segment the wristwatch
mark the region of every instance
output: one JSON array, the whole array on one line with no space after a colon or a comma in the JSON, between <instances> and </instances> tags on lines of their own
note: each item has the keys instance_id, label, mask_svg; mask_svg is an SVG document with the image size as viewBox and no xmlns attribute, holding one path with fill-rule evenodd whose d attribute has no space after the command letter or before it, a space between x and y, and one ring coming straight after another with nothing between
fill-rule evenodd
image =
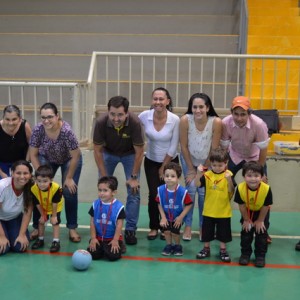
<instances>
[{"instance_id":1,"label":"wristwatch","mask_svg":"<svg viewBox=\"0 0 300 300\"><path fill-rule=\"evenodd\" d=\"M133 175L132 173L131 178L132 179L137 180L138 176L137 175Z\"/></svg>"}]
</instances>

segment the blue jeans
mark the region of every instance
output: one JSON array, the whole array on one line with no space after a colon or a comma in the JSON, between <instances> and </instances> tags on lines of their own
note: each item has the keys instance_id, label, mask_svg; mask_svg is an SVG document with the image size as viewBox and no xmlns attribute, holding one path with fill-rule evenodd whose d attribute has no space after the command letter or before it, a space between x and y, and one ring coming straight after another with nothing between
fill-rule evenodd
<instances>
[{"instance_id":1,"label":"blue jeans","mask_svg":"<svg viewBox=\"0 0 300 300\"><path fill-rule=\"evenodd\" d=\"M8 221L4 221L2 220L0 221L6 237L9 241L10 245L6 247L5 252L0 254L1 255L5 254L10 251L17 252L24 252L21 248L20 242L15 245L15 240L16 240L19 234L22 222L23 215L22 212L19 216L13 219ZM29 233L27 229L26 234L26 235L29 241Z\"/></svg>"},{"instance_id":2,"label":"blue jeans","mask_svg":"<svg viewBox=\"0 0 300 300\"><path fill-rule=\"evenodd\" d=\"M133 194L131 188L127 185L127 198L125 211L126 215L126 223L125 230L135 231L137 229L137 225L139 216L140 200L140 192ZM124 156L118 156L114 155L104 152L103 155L105 167L108 175L112 176L118 163L122 163L125 173L126 181L131 178L132 170L134 163L135 158L135 154L132 154ZM140 175L138 174L138 180Z\"/></svg>"},{"instance_id":3,"label":"blue jeans","mask_svg":"<svg viewBox=\"0 0 300 300\"><path fill-rule=\"evenodd\" d=\"M186 185L186 188L189 194L193 201L193 203L192 207L186 216L184 220L186 226L192 226L193 214L194 206L196 197L196 193L198 193L198 198L199 218L199 228L203 227L202 226L203 220L202 212L203 214L203 209L205 193L205 187L196 187L194 182L193 180L190 184ZM186 177L187 171L187 166L182 154L180 154L180 158L184 177Z\"/></svg>"},{"instance_id":4,"label":"blue jeans","mask_svg":"<svg viewBox=\"0 0 300 300\"><path fill-rule=\"evenodd\" d=\"M66 227L69 229L74 229L78 227L78 222L77 224L78 216L78 188L75 194L71 194L67 187L63 187L63 194L65 202L64 204L65 208L66 220L67 222ZM59 167L61 168L62 186L64 182L69 168L70 160L61 165L56 164L48 162L45 157L39 155L39 160L41 165L44 164L49 164L52 168L55 175ZM80 155L76 169L73 176L73 179L77 186L78 187L82 166L82 156ZM34 207L33 216L33 227L37 229L38 227L39 214L38 210Z\"/></svg>"},{"instance_id":5,"label":"blue jeans","mask_svg":"<svg viewBox=\"0 0 300 300\"><path fill-rule=\"evenodd\" d=\"M10 176L10 173L11 167L13 163L10 163L0 162L0 167L3 172L8 176ZM1 179L2 179L1 175L0 178Z\"/></svg>"}]
</instances>

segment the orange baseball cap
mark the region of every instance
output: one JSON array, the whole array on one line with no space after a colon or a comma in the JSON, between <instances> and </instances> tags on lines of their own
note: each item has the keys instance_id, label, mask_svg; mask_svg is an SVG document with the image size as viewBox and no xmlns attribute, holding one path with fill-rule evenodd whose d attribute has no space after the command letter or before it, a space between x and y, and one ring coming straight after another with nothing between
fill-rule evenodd
<instances>
[{"instance_id":1,"label":"orange baseball cap","mask_svg":"<svg viewBox=\"0 0 300 300\"><path fill-rule=\"evenodd\" d=\"M244 96L238 96L233 99L231 108L233 109L237 107L240 107L244 109L244 110L248 110L250 107L250 102L248 98Z\"/></svg>"}]
</instances>

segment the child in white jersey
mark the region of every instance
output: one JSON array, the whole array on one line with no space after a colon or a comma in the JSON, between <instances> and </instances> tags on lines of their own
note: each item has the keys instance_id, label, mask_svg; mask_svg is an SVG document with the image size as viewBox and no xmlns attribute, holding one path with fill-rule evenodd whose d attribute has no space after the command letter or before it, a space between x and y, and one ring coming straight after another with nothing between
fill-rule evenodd
<instances>
[{"instance_id":1,"label":"child in white jersey","mask_svg":"<svg viewBox=\"0 0 300 300\"><path fill-rule=\"evenodd\" d=\"M204 247L196 256L199 260L210 256L210 242L216 238L216 239L220 241L220 250L219 254L220 258L223 262L230 262L231 260L226 248L226 244L232 240L231 229L231 221L232 211L230 201L234 191L234 186L232 180L232 173L227 169L228 157L227 151L222 149L216 149L211 151L209 158L211 167L211 170L204 172L205 171L202 165L199 165L197 169L197 174L195 180L196 185L201 186L205 186L205 196L203 214L202 239L204 243Z\"/></svg>"}]
</instances>

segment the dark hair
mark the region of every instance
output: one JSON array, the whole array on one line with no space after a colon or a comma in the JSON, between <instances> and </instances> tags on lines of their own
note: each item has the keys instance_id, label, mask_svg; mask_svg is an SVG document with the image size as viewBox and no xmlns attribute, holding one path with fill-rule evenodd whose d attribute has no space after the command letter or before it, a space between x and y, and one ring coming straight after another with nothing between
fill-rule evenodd
<instances>
[{"instance_id":1,"label":"dark hair","mask_svg":"<svg viewBox=\"0 0 300 300\"><path fill-rule=\"evenodd\" d=\"M6 113L10 113L15 112L20 119L21 117L21 112L18 106L12 104L7 106L6 106L3 111L3 117L4 117Z\"/></svg>"},{"instance_id":2,"label":"dark hair","mask_svg":"<svg viewBox=\"0 0 300 300\"><path fill-rule=\"evenodd\" d=\"M167 104L166 109L170 111L171 113L173 110L173 104L172 99L168 90L162 87L157 87L159 88L155 88L152 93L152 97L153 96L154 92L158 91L162 91L165 92L165 93L167 97L167 99L169 99L170 100L168 106Z\"/></svg>"},{"instance_id":3,"label":"dark hair","mask_svg":"<svg viewBox=\"0 0 300 300\"><path fill-rule=\"evenodd\" d=\"M24 208L24 211L27 212L29 207L33 202L32 203L31 190L31 186L34 184L32 179L30 179L25 185L23 189ZM16 168L21 165L23 165L27 167L31 175L33 171L33 169L31 165L28 161L24 160L19 160L15 162L14 162L11 168L12 172L15 172Z\"/></svg>"},{"instance_id":4,"label":"dark hair","mask_svg":"<svg viewBox=\"0 0 300 300\"><path fill-rule=\"evenodd\" d=\"M46 164L47 165L40 165L35 172L35 177L37 178L38 176L42 177L46 177L52 179L54 178L54 173L52 167L50 165Z\"/></svg>"},{"instance_id":5,"label":"dark hair","mask_svg":"<svg viewBox=\"0 0 300 300\"><path fill-rule=\"evenodd\" d=\"M248 161L250 162L246 162L243 166L242 173L243 178L247 172L250 171L257 173L259 173L263 178L264 174L264 170L263 166L258 163L259 162L253 161Z\"/></svg>"},{"instance_id":6,"label":"dark hair","mask_svg":"<svg viewBox=\"0 0 300 300\"><path fill-rule=\"evenodd\" d=\"M223 162L227 163L229 159L228 151L224 149L220 148L216 148L218 149L212 149L209 157L210 162Z\"/></svg>"},{"instance_id":7,"label":"dark hair","mask_svg":"<svg viewBox=\"0 0 300 300\"><path fill-rule=\"evenodd\" d=\"M182 169L181 167L178 163L172 162L169 163L164 166L164 174L166 170L174 170L176 173L178 178L180 178L180 177L182 173Z\"/></svg>"},{"instance_id":8,"label":"dark hair","mask_svg":"<svg viewBox=\"0 0 300 300\"><path fill-rule=\"evenodd\" d=\"M109 189L111 189L113 191L117 190L118 186L118 181L116 177L114 176L105 176L101 177L98 181L98 185L104 183L108 185Z\"/></svg>"},{"instance_id":9,"label":"dark hair","mask_svg":"<svg viewBox=\"0 0 300 300\"><path fill-rule=\"evenodd\" d=\"M58 110L56 105L50 102L47 102L45 103L41 106L40 111L41 113L41 110L47 109L51 109L54 113L56 115L58 115Z\"/></svg>"},{"instance_id":10,"label":"dark hair","mask_svg":"<svg viewBox=\"0 0 300 300\"><path fill-rule=\"evenodd\" d=\"M193 114L192 110L193 102L196 98L200 98L203 99L205 104L209 109L207 113L207 116L214 116L219 117L214 108L212 102L210 98L207 94L203 93L194 93L190 98L188 104L188 108L185 114Z\"/></svg>"},{"instance_id":11,"label":"dark hair","mask_svg":"<svg viewBox=\"0 0 300 300\"><path fill-rule=\"evenodd\" d=\"M122 106L124 107L125 114L126 113L128 112L129 105L129 102L127 98L122 96L115 96L111 98L108 103L108 109L109 111L111 106L117 108L118 108Z\"/></svg>"}]
</instances>

